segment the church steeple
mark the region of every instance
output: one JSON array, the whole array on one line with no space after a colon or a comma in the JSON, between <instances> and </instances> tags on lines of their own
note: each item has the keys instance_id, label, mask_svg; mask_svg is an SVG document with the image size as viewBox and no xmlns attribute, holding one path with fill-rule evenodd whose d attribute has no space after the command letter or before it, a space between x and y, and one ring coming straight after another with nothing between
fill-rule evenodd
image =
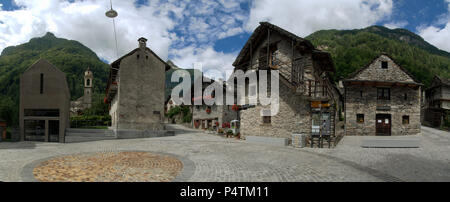
<instances>
[{"instance_id":1,"label":"church steeple","mask_svg":"<svg viewBox=\"0 0 450 202\"><path fill-rule=\"evenodd\" d=\"M92 71L91 72L90 67L87 67L89 68L85 71L84 80L84 97L83 102L85 109L90 108L92 105L92 97L93 79L94 79Z\"/></svg>"}]
</instances>

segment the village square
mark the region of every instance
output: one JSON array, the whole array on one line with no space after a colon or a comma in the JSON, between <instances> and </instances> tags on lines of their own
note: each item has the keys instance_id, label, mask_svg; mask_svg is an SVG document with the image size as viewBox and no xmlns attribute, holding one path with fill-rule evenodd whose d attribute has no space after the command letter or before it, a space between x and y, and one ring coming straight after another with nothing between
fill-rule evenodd
<instances>
[{"instance_id":1,"label":"village square","mask_svg":"<svg viewBox=\"0 0 450 202\"><path fill-rule=\"evenodd\" d=\"M312 40L301 37L276 24L263 21L259 23L234 59L232 74L225 78L216 78L199 69L188 70L177 67L172 61L161 59L147 35L136 38L131 51L116 57L102 75L95 73L97 67L79 64L82 74L76 73L82 80L67 75L62 68L44 58L35 59L19 76L17 89L19 98L16 125L7 117L0 117L0 181L7 182L421 182L435 182L450 181L450 78L436 74L429 84L409 71L403 60L397 61L390 51L381 51L369 62L339 79L334 76L340 71L335 60L327 47L313 45ZM119 14L112 7L105 15L114 20ZM100 77L108 78L105 84L100 85ZM54 38L51 33L42 38ZM73 89L77 90L75 99Z\"/></svg>"}]
</instances>

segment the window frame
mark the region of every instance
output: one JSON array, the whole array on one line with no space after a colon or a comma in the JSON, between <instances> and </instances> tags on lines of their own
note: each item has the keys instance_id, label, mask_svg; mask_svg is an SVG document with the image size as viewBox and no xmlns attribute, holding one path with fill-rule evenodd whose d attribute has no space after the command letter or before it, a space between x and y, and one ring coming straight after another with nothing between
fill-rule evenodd
<instances>
[{"instance_id":1,"label":"window frame","mask_svg":"<svg viewBox=\"0 0 450 202\"><path fill-rule=\"evenodd\" d=\"M391 89L389 88L377 88L377 100L381 100L390 101L391 99Z\"/></svg>"},{"instance_id":2,"label":"window frame","mask_svg":"<svg viewBox=\"0 0 450 202\"><path fill-rule=\"evenodd\" d=\"M265 125L270 125L272 122L271 116L262 116L262 123Z\"/></svg>"},{"instance_id":3,"label":"window frame","mask_svg":"<svg viewBox=\"0 0 450 202\"><path fill-rule=\"evenodd\" d=\"M402 116L402 124L405 125L409 125L410 123L410 117L411 116L406 115Z\"/></svg>"},{"instance_id":4,"label":"window frame","mask_svg":"<svg viewBox=\"0 0 450 202\"><path fill-rule=\"evenodd\" d=\"M389 63L386 61L382 61L381 64L381 68L384 69L389 69Z\"/></svg>"},{"instance_id":5,"label":"window frame","mask_svg":"<svg viewBox=\"0 0 450 202\"><path fill-rule=\"evenodd\" d=\"M365 114L357 114L356 117L356 122L359 124L364 124L365 122Z\"/></svg>"}]
</instances>

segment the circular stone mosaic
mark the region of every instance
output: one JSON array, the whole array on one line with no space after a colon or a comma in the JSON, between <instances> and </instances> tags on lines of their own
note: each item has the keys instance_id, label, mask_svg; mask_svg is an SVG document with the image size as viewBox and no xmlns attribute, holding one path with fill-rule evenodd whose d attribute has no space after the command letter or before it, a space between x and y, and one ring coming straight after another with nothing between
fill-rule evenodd
<instances>
[{"instance_id":1,"label":"circular stone mosaic","mask_svg":"<svg viewBox=\"0 0 450 202\"><path fill-rule=\"evenodd\" d=\"M34 178L41 182L171 182L181 172L183 165L181 161L173 157L145 152L104 152L106 153L80 154L53 158L39 164L33 169Z\"/></svg>"}]
</instances>

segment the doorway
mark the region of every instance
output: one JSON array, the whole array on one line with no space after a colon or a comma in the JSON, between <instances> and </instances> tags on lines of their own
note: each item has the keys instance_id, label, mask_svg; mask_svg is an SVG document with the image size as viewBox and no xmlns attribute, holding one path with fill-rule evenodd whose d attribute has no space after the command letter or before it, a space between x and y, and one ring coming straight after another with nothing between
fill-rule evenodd
<instances>
[{"instance_id":1,"label":"doorway","mask_svg":"<svg viewBox=\"0 0 450 202\"><path fill-rule=\"evenodd\" d=\"M390 114L377 114L376 117L376 136L391 136L392 123L392 119Z\"/></svg>"},{"instance_id":2,"label":"doorway","mask_svg":"<svg viewBox=\"0 0 450 202\"><path fill-rule=\"evenodd\" d=\"M49 120L49 142L59 142L59 121L57 120Z\"/></svg>"}]
</instances>

